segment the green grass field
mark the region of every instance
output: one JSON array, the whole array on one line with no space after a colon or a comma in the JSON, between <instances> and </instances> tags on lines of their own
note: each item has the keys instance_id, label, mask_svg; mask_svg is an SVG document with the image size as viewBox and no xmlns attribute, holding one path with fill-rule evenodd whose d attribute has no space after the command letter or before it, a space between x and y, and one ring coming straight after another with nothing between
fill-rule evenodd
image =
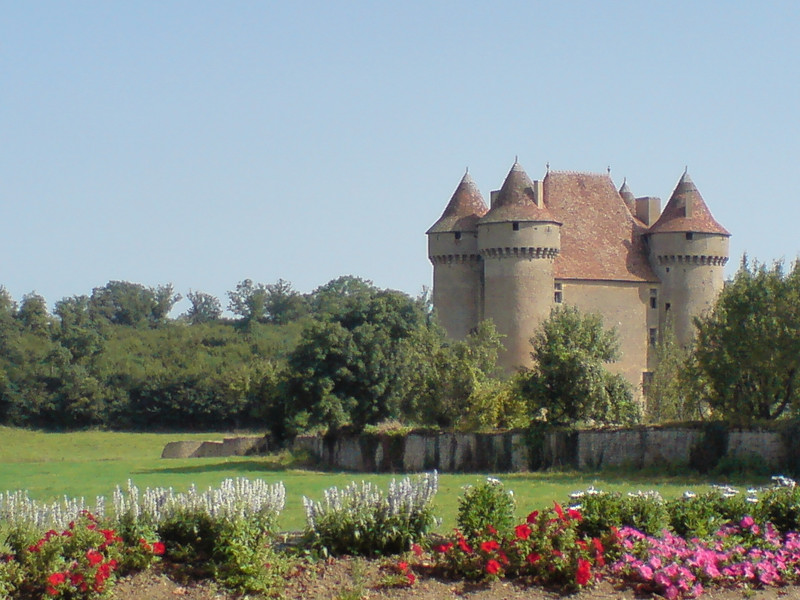
<instances>
[{"instance_id":1,"label":"green grass field","mask_svg":"<svg viewBox=\"0 0 800 600\"><path fill-rule=\"evenodd\" d=\"M282 481L287 488L287 503L280 522L281 529L300 530L304 524L302 496L320 500L324 489L333 486L343 487L352 481L366 480L385 486L395 475L311 471L297 468L288 456L176 459L161 459L160 454L165 444L171 441L193 439L220 440L228 434L164 434L103 432L49 433L0 427L0 491L26 489L34 499L53 500L61 496L85 497L91 505L97 495L110 496L117 484L124 485L129 478L142 489L149 487L171 487L184 492L192 483L201 489L217 485L226 478L235 477L261 478L271 483ZM678 495L687 489L701 491L710 481L688 476L670 477L657 472L634 473L621 471L598 473L563 472L503 474L494 475L515 493L519 515L551 504L554 500L565 501L571 492L593 485L602 490L630 491L656 489L666 497ZM481 481L487 475L469 474L442 474L436 501L437 515L443 518L442 530L454 527L459 495L463 486ZM761 484L765 481L739 482Z\"/></svg>"}]
</instances>

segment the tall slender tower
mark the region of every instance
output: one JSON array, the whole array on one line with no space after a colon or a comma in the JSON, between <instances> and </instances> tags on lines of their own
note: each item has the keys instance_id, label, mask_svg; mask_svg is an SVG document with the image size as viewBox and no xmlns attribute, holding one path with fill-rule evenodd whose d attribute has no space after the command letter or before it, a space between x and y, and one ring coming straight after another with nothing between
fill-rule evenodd
<instances>
[{"instance_id":1,"label":"tall slender tower","mask_svg":"<svg viewBox=\"0 0 800 600\"><path fill-rule=\"evenodd\" d=\"M453 339L463 339L482 320L482 262L478 251L477 222L488 211L485 202L473 180L466 172L439 220L427 231L429 256L434 268L433 300L440 322Z\"/></svg>"},{"instance_id":2,"label":"tall slender tower","mask_svg":"<svg viewBox=\"0 0 800 600\"><path fill-rule=\"evenodd\" d=\"M694 337L693 318L701 315L712 307L724 284L724 267L729 257L729 232L714 219L688 172L684 172L661 215L647 233L651 265L662 283L659 311L662 326L668 320L672 323L678 343L688 345Z\"/></svg>"},{"instance_id":3,"label":"tall slender tower","mask_svg":"<svg viewBox=\"0 0 800 600\"><path fill-rule=\"evenodd\" d=\"M553 305L554 291L553 261L560 251L560 224L545 206L542 181L532 182L521 166L516 161L507 176L500 191L493 195L490 210L478 223L478 245L484 261L484 318L493 320L499 332L505 336L505 351L499 356L499 362L508 372L520 365L528 365L532 361L530 340L540 323L547 318Z\"/></svg>"}]
</instances>

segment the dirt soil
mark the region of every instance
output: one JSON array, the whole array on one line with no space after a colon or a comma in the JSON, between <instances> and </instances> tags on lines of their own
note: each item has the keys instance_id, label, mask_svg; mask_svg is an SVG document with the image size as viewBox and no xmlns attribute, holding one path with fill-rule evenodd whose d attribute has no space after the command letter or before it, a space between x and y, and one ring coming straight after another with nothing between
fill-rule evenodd
<instances>
[{"instance_id":1,"label":"dirt soil","mask_svg":"<svg viewBox=\"0 0 800 600\"><path fill-rule=\"evenodd\" d=\"M342 558L313 564L299 569L288 578L282 596L288 600L312 599L317 600L359 600L363 599L410 600L433 600L443 598L463 598L467 600L554 600L565 597L555 592L506 581L499 581L485 584L446 580L433 577L416 567L417 582L412 586L391 587L386 585L387 573L379 561L349 558ZM120 600L233 600L238 597L225 592L209 581L180 582L167 565L162 565L157 568L119 580L114 589L114 597ZM761 590L709 590L701 597L710 600L733 600L754 599L759 600L800 599L800 586L791 586ZM652 596L648 594L637 595L632 589L618 590L609 582L602 582L594 587L566 597L572 600L633 600Z\"/></svg>"}]
</instances>

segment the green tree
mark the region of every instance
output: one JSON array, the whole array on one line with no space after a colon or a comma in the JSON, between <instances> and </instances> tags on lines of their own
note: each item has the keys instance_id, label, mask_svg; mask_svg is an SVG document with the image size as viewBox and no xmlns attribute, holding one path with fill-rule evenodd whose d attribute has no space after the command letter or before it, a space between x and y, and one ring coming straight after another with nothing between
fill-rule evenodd
<instances>
[{"instance_id":1,"label":"green tree","mask_svg":"<svg viewBox=\"0 0 800 600\"><path fill-rule=\"evenodd\" d=\"M189 323L194 325L211 322L219 320L222 315L222 308L219 299L212 295L199 291L194 292L190 290L187 295L187 299L190 301L191 305L185 316Z\"/></svg>"},{"instance_id":2,"label":"green tree","mask_svg":"<svg viewBox=\"0 0 800 600\"><path fill-rule=\"evenodd\" d=\"M323 320L315 320L305 330L295 350L290 354L285 421L289 433L314 425L335 429L348 425L360 431L364 426L399 416L403 387L403 360L398 356L403 347L402 342L427 321L427 315L423 303L399 292L379 290L364 301L362 297L352 298L342 306L339 312L325 315Z\"/></svg>"},{"instance_id":3,"label":"green tree","mask_svg":"<svg viewBox=\"0 0 800 600\"><path fill-rule=\"evenodd\" d=\"M554 424L572 424L578 422L625 423L637 420L639 411L633 401L630 387L621 375L609 373L605 365L618 359L619 347L616 331L604 329L601 315L583 314L574 307L565 306L554 309L532 340L534 366L518 375L516 381L518 393L527 400L533 418L544 412L547 422Z\"/></svg>"},{"instance_id":4,"label":"green tree","mask_svg":"<svg viewBox=\"0 0 800 600\"><path fill-rule=\"evenodd\" d=\"M685 421L699 418L703 415L696 393L685 375L690 354L690 349L682 347L678 342L670 322L668 321L659 337L655 352L655 360L656 366L653 371L651 380L644 388L646 421L654 423L661 423L671 421Z\"/></svg>"},{"instance_id":5,"label":"green tree","mask_svg":"<svg viewBox=\"0 0 800 600\"><path fill-rule=\"evenodd\" d=\"M733 280L724 288L712 312L703 318L696 319L697 334L692 355L692 372L702 394L716 415L737 423L748 423L758 419L771 420L799 409L798 374L800 370L800 261L795 262L790 272L786 274L782 262L775 262L771 266L755 263L751 266L745 257Z\"/></svg>"},{"instance_id":6,"label":"green tree","mask_svg":"<svg viewBox=\"0 0 800 600\"><path fill-rule=\"evenodd\" d=\"M140 284L123 281L110 281L105 286L94 289L89 301L90 314L93 320L103 319L112 324L136 327L147 325L158 325L166 322L168 315L175 303L179 301L182 296L175 294L171 284L150 288L144 286Z\"/></svg>"},{"instance_id":7,"label":"green tree","mask_svg":"<svg viewBox=\"0 0 800 600\"><path fill-rule=\"evenodd\" d=\"M50 319L45 299L40 295L32 292L24 296L17 312L16 317L20 324L23 330L38 335L45 336L49 335Z\"/></svg>"}]
</instances>

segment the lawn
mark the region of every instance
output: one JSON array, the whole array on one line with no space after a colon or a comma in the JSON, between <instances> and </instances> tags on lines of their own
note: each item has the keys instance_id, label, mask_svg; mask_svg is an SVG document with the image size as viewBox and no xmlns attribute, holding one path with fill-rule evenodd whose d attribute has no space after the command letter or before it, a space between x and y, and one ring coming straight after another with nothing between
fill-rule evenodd
<instances>
[{"instance_id":1,"label":"lawn","mask_svg":"<svg viewBox=\"0 0 800 600\"><path fill-rule=\"evenodd\" d=\"M287 504L279 525L286 530L302 529L304 523L302 496L319 499L324 489L333 486L343 487L352 481L368 480L384 486L399 475L326 472L302 469L288 456L175 459L161 459L160 454L165 444L171 441L192 439L221 440L231 434L161 434L102 432L48 433L0 427L0 491L25 489L37 500L53 500L61 496L84 496L91 505L97 495L110 496L117 484L123 485L129 478L140 487L171 487L183 492L193 483L201 490L231 477L261 478L269 482L283 482L287 490ZM710 481L694 476L668 476L658 472L635 473L622 471L597 473L566 472L522 473L493 475L514 491L520 515L557 501L565 501L571 492L592 486L605 490L630 491L656 489L667 498L677 495L690 488L700 492ZM442 474L436 500L437 514L443 518L442 530L454 527L459 495L463 486L481 481L487 474ZM744 484L763 484L763 480L738 482Z\"/></svg>"}]
</instances>

